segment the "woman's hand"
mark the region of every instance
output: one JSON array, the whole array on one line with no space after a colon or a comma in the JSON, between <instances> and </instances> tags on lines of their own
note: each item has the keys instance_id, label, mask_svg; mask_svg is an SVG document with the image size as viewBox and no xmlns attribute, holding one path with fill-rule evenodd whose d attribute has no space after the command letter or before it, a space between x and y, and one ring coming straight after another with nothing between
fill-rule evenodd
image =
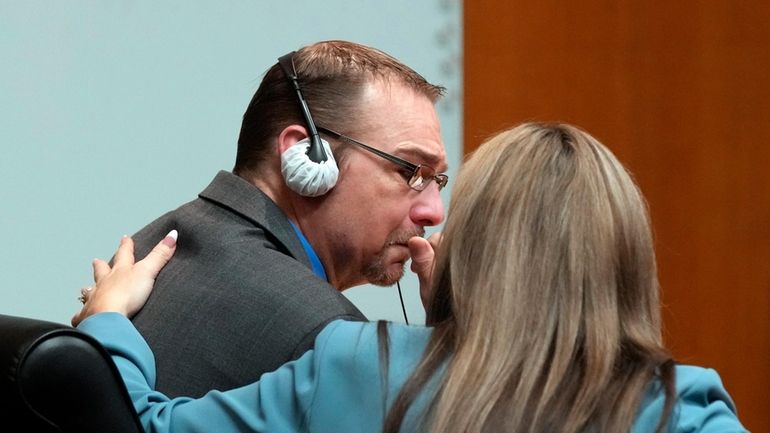
<instances>
[{"instance_id":1,"label":"woman's hand","mask_svg":"<svg viewBox=\"0 0 770 433\"><path fill-rule=\"evenodd\" d=\"M409 239L408 246L412 260L411 265L411 269L418 277L420 288L420 295L424 308L427 309L430 298L432 287L432 273L434 265L435 253L439 246L441 238L441 232L436 232L427 239L416 236Z\"/></svg>"},{"instance_id":2,"label":"woman's hand","mask_svg":"<svg viewBox=\"0 0 770 433\"><path fill-rule=\"evenodd\" d=\"M72 326L77 326L81 321L94 314L102 312L118 312L130 318L143 307L152 290L155 279L160 271L171 258L176 248L177 231L173 229L145 258L135 263L133 240L127 236L123 237L114 258L112 267L105 261L98 259L93 260L94 277L95 285L81 290L81 300L84 304L82 309L71 320Z\"/></svg>"}]
</instances>

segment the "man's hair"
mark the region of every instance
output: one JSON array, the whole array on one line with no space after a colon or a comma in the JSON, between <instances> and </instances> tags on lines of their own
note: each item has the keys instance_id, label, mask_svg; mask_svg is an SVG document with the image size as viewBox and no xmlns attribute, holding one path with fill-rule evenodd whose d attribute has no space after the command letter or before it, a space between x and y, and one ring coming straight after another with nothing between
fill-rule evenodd
<instances>
[{"instance_id":1,"label":"man's hair","mask_svg":"<svg viewBox=\"0 0 770 433\"><path fill-rule=\"evenodd\" d=\"M673 402L673 362L662 344L656 267L652 236L645 201L630 175L608 149L588 134L570 125L526 124L500 133L480 147L462 167L452 194L451 204L433 274L434 284L425 322L435 328L419 366L393 404L384 432L398 432L407 409L433 378L437 392L426 413L430 432L528 431L543 432L630 431L644 392L652 381L659 380L667 392L663 420L669 415ZM662 419L658 432L667 425Z\"/></svg>"},{"instance_id":2,"label":"man's hair","mask_svg":"<svg viewBox=\"0 0 770 433\"><path fill-rule=\"evenodd\" d=\"M405 85L434 102L443 94L445 88L431 84L420 75L388 54L370 47L346 41L323 41L300 49L293 55L293 61L301 88L316 124L349 134L359 125L363 91L367 84L377 80ZM277 62L266 73L244 115L240 134L234 172L240 175L255 174L260 166L268 157L273 141L284 128L292 124L305 124L296 94Z\"/></svg>"}]
</instances>

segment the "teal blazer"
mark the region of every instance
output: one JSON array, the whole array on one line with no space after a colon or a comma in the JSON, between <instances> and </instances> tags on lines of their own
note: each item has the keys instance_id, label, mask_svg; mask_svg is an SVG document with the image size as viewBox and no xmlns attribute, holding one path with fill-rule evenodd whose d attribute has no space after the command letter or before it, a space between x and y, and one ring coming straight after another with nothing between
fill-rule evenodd
<instances>
[{"instance_id":1,"label":"teal blazer","mask_svg":"<svg viewBox=\"0 0 770 433\"><path fill-rule=\"evenodd\" d=\"M419 361L431 333L430 327L389 324L390 354L387 389L383 389L380 369L376 323L339 321L331 322L318 336L313 350L273 372L262 375L258 382L226 392L212 391L197 400L183 397L171 399L153 389L156 377L153 353L129 320L117 313L101 313L88 318L78 328L97 338L111 354L124 379L141 421L147 432L211 432L221 433L250 432L293 432L356 433L381 431L385 411ZM738 419L731 399L714 370L691 366L676 366L678 400L671 421L671 432L747 432ZM652 383L643 400L633 428L633 433L652 432L659 421L664 398L659 386ZM425 399L418 399L406 416L403 431L417 431L417 415L426 404Z\"/></svg>"}]
</instances>

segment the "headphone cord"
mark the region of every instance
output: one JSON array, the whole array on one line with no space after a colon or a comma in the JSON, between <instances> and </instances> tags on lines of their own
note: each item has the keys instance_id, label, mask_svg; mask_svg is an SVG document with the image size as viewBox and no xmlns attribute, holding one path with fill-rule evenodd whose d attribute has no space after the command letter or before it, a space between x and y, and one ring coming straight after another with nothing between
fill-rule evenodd
<instances>
[{"instance_id":1,"label":"headphone cord","mask_svg":"<svg viewBox=\"0 0 770 433\"><path fill-rule=\"evenodd\" d=\"M409 325L409 321L408 320L404 302L400 285L400 281L397 281L397 285L399 297L401 304L403 314L405 321L406 324Z\"/></svg>"}]
</instances>

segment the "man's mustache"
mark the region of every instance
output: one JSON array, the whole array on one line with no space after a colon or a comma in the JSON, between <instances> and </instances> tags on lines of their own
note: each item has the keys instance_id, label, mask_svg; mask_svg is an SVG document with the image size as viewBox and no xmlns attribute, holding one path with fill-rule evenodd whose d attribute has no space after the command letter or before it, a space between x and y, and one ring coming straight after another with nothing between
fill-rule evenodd
<instances>
[{"instance_id":1,"label":"man's mustache","mask_svg":"<svg viewBox=\"0 0 770 433\"><path fill-rule=\"evenodd\" d=\"M409 239L416 236L420 237L424 237L425 233L424 228L416 228L411 230L405 230L393 233L386 242L386 246L397 245L406 245Z\"/></svg>"}]
</instances>

